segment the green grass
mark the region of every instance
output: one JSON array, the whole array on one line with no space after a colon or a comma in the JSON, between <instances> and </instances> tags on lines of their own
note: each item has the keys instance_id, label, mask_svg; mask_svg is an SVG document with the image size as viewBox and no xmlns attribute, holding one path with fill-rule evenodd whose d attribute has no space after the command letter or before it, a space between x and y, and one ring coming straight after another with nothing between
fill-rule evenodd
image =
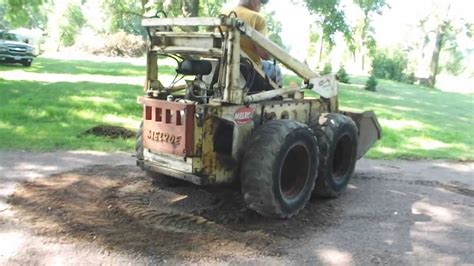
<instances>
[{"instance_id":1,"label":"green grass","mask_svg":"<svg viewBox=\"0 0 474 266\"><path fill-rule=\"evenodd\" d=\"M356 111L373 110L376 114L383 129L383 138L366 156L370 158L397 159L439 159L474 160L474 94L467 95L445 92L433 89L386 80L380 80L376 92L367 91L363 89L367 78L357 77L351 77L351 84L339 84L340 110ZM307 96L316 96L310 90Z\"/></svg>"},{"instance_id":2,"label":"green grass","mask_svg":"<svg viewBox=\"0 0 474 266\"><path fill-rule=\"evenodd\" d=\"M392 81L380 80L377 93L364 90L359 87L344 84L340 85L341 95L341 108L347 107L359 110L374 110L378 117L384 131L383 140L367 155L374 158L435 159L450 159L473 160L474 156L473 150L474 146L474 94L466 95L441 91L413 85L404 84ZM365 84L366 79L360 78L351 78L352 82L360 85Z\"/></svg>"},{"instance_id":3,"label":"green grass","mask_svg":"<svg viewBox=\"0 0 474 266\"><path fill-rule=\"evenodd\" d=\"M139 121L141 112L140 107L136 102L136 97L142 89L138 86L115 84L98 84L86 82L69 83L61 82L48 84L28 81L8 81L0 80L2 95L0 102L0 149L42 150L73 149L114 150L130 150L135 140L111 140L106 138L93 136L79 137L80 133L94 126L102 123L119 125L130 127L130 121Z\"/></svg>"},{"instance_id":4,"label":"green grass","mask_svg":"<svg viewBox=\"0 0 474 266\"><path fill-rule=\"evenodd\" d=\"M141 108L136 102L136 97L142 93L141 86L114 83L114 77L144 76L145 72L144 67L125 63L74 61L66 61L43 58L36 58L31 68L25 68L19 65L0 65L0 72L9 71L27 73L58 74L70 75L71 79L83 74L94 75L105 75L109 80L105 83L97 83L85 81L72 82L68 80L41 82L33 80L0 80L0 150L13 150L17 149L39 151L82 149L109 151L119 150L124 151L133 151L134 140L112 139L91 136L79 137L80 133L99 124L119 125L134 129L141 117ZM409 159L460 159L473 160L474 135L474 110L473 95L450 93L389 81L379 81L379 89L376 93L363 90L364 78L351 78L352 85L340 84L340 107L345 110L375 110L384 131L383 139L369 152L368 157L390 159L398 158ZM173 66L160 68L167 75L173 74ZM294 77L286 77L284 83L299 80Z\"/></svg>"}]
</instances>

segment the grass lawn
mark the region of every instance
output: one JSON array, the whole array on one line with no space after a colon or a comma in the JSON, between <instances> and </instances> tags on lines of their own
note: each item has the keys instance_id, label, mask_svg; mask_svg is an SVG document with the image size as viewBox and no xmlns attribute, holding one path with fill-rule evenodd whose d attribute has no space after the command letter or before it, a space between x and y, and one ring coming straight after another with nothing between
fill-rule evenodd
<instances>
[{"instance_id":1,"label":"grass lawn","mask_svg":"<svg viewBox=\"0 0 474 266\"><path fill-rule=\"evenodd\" d=\"M89 136L80 136L81 132L99 124L121 125L134 130L141 116L141 108L136 102L136 97L142 93L140 83L123 82L129 77L141 81L145 72L144 67L125 63L74 61L66 61L44 58L37 58L30 69L17 65L0 65L0 149L5 150L19 149L40 151L78 149L88 149L108 151L120 150L125 151L133 151L134 140L112 139ZM460 159L473 160L474 135L474 110L473 95L450 93L389 81L379 81L379 90L375 92L364 91L360 86L366 81L362 78L351 78L352 85L340 84L340 101L341 109L350 110L374 110L378 116L384 131L384 137L368 155L372 158L437 159ZM169 75L173 72L173 67L165 67L160 69ZM288 77L285 84L294 78ZM34 78L41 76L41 81Z\"/></svg>"},{"instance_id":2,"label":"grass lawn","mask_svg":"<svg viewBox=\"0 0 474 266\"><path fill-rule=\"evenodd\" d=\"M366 91L353 85L340 84L341 108L356 110L374 110L383 128L383 138L376 148L371 150L368 156L374 158L390 158L417 159L421 158L438 159L474 160L474 95L444 92L437 90L385 80L380 80L377 92ZM366 79L360 78L352 78L351 82L355 84L365 84Z\"/></svg>"}]
</instances>

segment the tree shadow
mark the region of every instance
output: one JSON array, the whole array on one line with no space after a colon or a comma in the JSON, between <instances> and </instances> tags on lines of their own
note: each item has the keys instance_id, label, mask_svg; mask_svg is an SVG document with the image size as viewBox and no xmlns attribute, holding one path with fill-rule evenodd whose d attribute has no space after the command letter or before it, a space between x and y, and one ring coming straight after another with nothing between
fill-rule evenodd
<instances>
[{"instance_id":1,"label":"tree shadow","mask_svg":"<svg viewBox=\"0 0 474 266\"><path fill-rule=\"evenodd\" d=\"M26 81L1 81L5 86L2 90L3 96L0 100L0 147L7 148L36 149L43 149L89 148L104 146L113 147L113 143L104 142L104 139L94 138L88 138L86 142L76 137L82 132L100 124L108 124L127 127L139 120L142 112L140 105L136 103L136 97L141 94L140 86L109 84L99 84L88 82L64 82L48 84ZM122 140L116 140L115 144L123 149L124 145L133 147L129 144L124 144ZM9 136L16 136L12 140ZM94 141L93 145L87 141Z\"/></svg>"}]
</instances>

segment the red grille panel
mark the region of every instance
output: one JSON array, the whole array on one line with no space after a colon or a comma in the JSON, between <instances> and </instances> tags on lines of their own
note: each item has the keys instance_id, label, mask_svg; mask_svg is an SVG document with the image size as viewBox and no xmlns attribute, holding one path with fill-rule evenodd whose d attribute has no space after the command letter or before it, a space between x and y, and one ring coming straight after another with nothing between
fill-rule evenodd
<instances>
[{"instance_id":1,"label":"red grille panel","mask_svg":"<svg viewBox=\"0 0 474 266\"><path fill-rule=\"evenodd\" d=\"M193 104L188 104L145 98L143 99L144 109L144 120L143 131L144 147L156 152L168 153L183 156L193 156L194 119L195 107Z\"/></svg>"}]
</instances>

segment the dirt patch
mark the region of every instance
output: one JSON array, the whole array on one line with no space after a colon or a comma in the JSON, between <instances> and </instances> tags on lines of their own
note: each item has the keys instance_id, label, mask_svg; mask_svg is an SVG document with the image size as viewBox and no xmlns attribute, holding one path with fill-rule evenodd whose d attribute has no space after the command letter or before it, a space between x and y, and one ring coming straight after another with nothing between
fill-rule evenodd
<instances>
[{"instance_id":1,"label":"dirt patch","mask_svg":"<svg viewBox=\"0 0 474 266\"><path fill-rule=\"evenodd\" d=\"M141 255L159 255L163 258L179 258L193 261L208 258L224 258L236 256L250 257L263 255L267 256L284 255L285 240L303 237L309 228L322 229L338 222L338 208L329 201L310 202L307 207L296 217L290 220L277 220L265 218L246 208L245 204L240 192L234 188L201 188L186 184L170 187L153 181L145 177L142 172L131 166L112 167L108 166L95 166L51 176L50 178L24 183L11 197L9 201L25 223L37 234L66 240L77 239L99 243L109 250L132 251Z\"/></svg>"},{"instance_id":2,"label":"dirt patch","mask_svg":"<svg viewBox=\"0 0 474 266\"><path fill-rule=\"evenodd\" d=\"M168 186L147 179L128 156L58 152L47 154L13 153L0 153L2 183L0 188L0 209L1 244L5 247L0 253L0 264L53 264L58 261L74 263L109 264L212 263L293 264L331 264L337 258L344 259L338 263L369 265L374 264L411 264L415 261L430 264L442 262L446 264L472 264L472 232L473 202L472 163L464 163L441 161L423 161L417 162L362 160L358 165L358 170L347 190L340 198L333 200L312 199L299 215L290 220L277 220L267 219L247 209L238 188L202 188L190 185ZM107 166L86 166L95 163ZM23 183L26 178L35 182ZM13 197L6 197L16 189ZM71 171L75 167L86 167Z\"/></svg>"},{"instance_id":3,"label":"dirt patch","mask_svg":"<svg viewBox=\"0 0 474 266\"><path fill-rule=\"evenodd\" d=\"M279 253L274 247L275 241L279 241L280 237L271 235L258 229L244 228L237 230L220 223L220 219L215 219L210 210L206 215L198 215L218 201L217 196L209 192L189 186L172 188L168 190L153 185L151 180L144 177L141 171L129 166L114 167L106 166L95 166L52 176L50 178L25 183L10 197L9 202L22 218L22 222L37 234L55 238L65 241L81 240L97 243L112 251L125 251L147 256L159 254L160 258L178 258L192 261L208 258L226 258L236 256L251 257L261 255L271 256Z\"/></svg>"},{"instance_id":4,"label":"dirt patch","mask_svg":"<svg viewBox=\"0 0 474 266\"><path fill-rule=\"evenodd\" d=\"M98 125L81 133L79 136L91 135L104 137L115 138L135 138L137 132L124 128L125 127L106 125Z\"/></svg>"}]
</instances>

